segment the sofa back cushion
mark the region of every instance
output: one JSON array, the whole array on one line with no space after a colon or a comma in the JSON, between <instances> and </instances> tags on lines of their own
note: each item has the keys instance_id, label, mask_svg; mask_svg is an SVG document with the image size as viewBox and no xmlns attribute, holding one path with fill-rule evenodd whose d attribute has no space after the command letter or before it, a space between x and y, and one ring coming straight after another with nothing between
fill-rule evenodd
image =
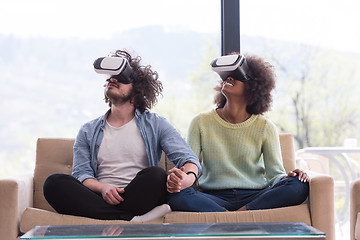
<instances>
[{"instance_id":1,"label":"sofa back cushion","mask_svg":"<svg viewBox=\"0 0 360 240\"><path fill-rule=\"evenodd\" d=\"M286 133L282 133L278 135L280 140L281 151L283 162L283 163L286 173L295 169L295 152L294 139L292 134Z\"/></svg>"},{"instance_id":2,"label":"sofa back cushion","mask_svg":"<svg viewBox=\"0 0 360 240\"><path fill-rule=\"evenodd\" d=\"M58 173L71 174L72 170L73 156L73 149L74 139L56 138L39 138L37 142L36 155L36 160L34 176L34 207L51 211L55 211L47 202L43 195L43 184L46 178L53 173ZM283 163L287 173L295 168L294 151L294 147L293 136L290 134L280 134L280 140ZM159 166L167 171L175 166L172 162L168 161L168 160L164 153L159 164Z\"/></svg>"},{"instance_id":3,"label":"sofa back cushion","mask_svg":"<svg viewBox=\"0 0 360 240\"><path fill-rule=\"evenodd\" d=\"M47 202L43 195L43 184L46 178L50 175L54 173L58 173L71 174L72 170L73 155L73 151L74 139L56 138L40 138L37 140L36 157L36 161L34 175L34 207L43 209L48 210L55 211Z\"/></svg>"}]
</instances>

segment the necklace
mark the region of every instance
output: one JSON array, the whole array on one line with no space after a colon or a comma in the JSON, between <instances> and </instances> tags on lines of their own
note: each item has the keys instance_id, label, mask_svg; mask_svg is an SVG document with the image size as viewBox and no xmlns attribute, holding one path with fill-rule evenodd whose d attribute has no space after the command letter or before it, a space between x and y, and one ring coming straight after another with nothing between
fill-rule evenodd
<instances>
[{"instance_id":1,"label":"necklace","mask_svg":"<svg viewBox=\"0 0 360 240\"><path fill-rule=\"evenodd\" d=\"M220 112L223 119L227 122L234 124L235 123L230 122L225 116L224 112L224 108L221 108ZM246 118L242 121L240 122L243 122L250 118L251 115L249 114L247 114Z\"/></svg>"},{"instance_id":2,"label":"necklace","mask_svg":"<svg viewBox=\"0 0 360 240\"><path fill-rule=\"evenodd\" d=\"M222 116L225 121L230 123L230 121L225 117L224 112L224 108L222 108L221 111L220 111Z\"/></svg>"}]
</instances>

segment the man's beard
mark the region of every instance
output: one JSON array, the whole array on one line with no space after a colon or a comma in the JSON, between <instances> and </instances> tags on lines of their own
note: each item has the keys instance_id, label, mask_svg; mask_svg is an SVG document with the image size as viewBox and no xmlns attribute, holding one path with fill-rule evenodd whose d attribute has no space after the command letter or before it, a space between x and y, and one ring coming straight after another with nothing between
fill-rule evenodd
<instances>
[{"instance_id":1,"label":"man's beard","mask_svg":"<svg viewBox=\"0 0 360 240\"><path fill-rule=\"evenodd\" d=\"M112 104L116 105L120 104L120 105L125 103L127 102L131 102L131 101L133 97L132 91L130 92L126 95L122 94L122 95L115 94L110 91L107 91L105 94Z\"/></svg>"}]
</instances>

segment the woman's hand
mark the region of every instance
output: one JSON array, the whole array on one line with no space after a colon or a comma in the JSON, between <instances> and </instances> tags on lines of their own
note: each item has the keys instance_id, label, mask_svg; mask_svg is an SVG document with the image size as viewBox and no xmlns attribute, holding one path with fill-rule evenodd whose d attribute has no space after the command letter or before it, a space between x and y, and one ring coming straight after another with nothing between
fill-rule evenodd
<instances>
[{"instance_id":1,"label":"woman's hand","mask_svg":"<svg viewBox=\"0 0 360 240\"><path fill-rule=\"evenodd\" d=\"M170 173L167 178L167 191L170 193L180 192L180 191L189 187L193 185L193 184L196 179L194 175L192 174L186 174L184 166L179 169L175 167L168 171Z\"/></svg>"},{"instance_id":2,"label":"woman's hand","mask_svg":"<svg viewBox=\"0 0 360 240\"><path fill-rule=\"evenodd\" d=\"M298 179L302 182L309 182L310 180L310 179L306 172L300 169L296 169L294 170L289 172L287 177L293 177L298 176Z\"/></svg>"}]
</instances>

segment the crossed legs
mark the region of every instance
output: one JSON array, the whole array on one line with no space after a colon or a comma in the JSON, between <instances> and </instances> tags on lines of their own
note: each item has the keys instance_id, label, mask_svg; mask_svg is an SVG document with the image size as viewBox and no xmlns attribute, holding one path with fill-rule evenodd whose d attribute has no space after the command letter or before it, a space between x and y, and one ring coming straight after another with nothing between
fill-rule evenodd
<instances>
[{"instance_id":1,"label":"crossed legs","mask_svg":"<svg viewBox=\"0 0 360 240\"><path fill-rule=\"evenodd\" d=\"M125 220L130 220L135 216L144 214L157 206L167 202L166 179L166 172L158 167L149 167L139 172L134 179L130 182L121 196L125 199L123 202L117 205L111 205L105 202L101 195L92 191L86 187L76 179L70 175L56 173L49 176L44 183L44 196L51 206L59 213L86 217L100 219L114 220L118 219Z\"/></svg>"}]
</instances>

